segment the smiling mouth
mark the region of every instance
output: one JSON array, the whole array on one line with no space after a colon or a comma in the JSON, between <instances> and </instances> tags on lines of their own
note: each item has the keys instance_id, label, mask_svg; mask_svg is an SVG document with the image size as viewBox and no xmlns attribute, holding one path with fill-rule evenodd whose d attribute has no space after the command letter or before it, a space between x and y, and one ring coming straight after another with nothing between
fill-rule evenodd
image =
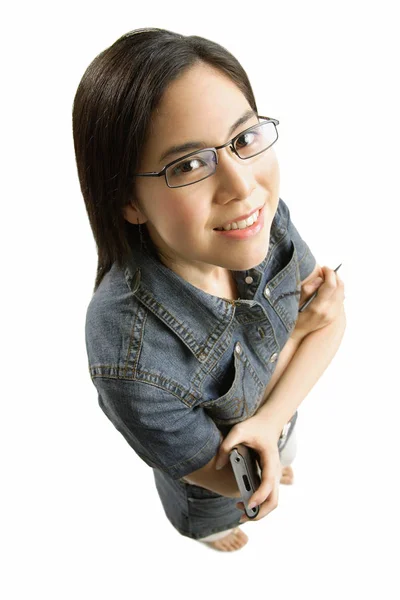
<instances>
[{"instance_id":1,"label":"smiling mouth","mask_svg":"<svg viewBox=\"0 0 400 600\"><path fill-rule=\"evenodd\" d=\"M220 231L227 231L239 229L242 230L252 226L257 220L260 214L260 210L256 210L253 214L246 219L237 221L238 222L233 222L225 226L220 227L214 229Z\"/></svg>"}]
</instances>

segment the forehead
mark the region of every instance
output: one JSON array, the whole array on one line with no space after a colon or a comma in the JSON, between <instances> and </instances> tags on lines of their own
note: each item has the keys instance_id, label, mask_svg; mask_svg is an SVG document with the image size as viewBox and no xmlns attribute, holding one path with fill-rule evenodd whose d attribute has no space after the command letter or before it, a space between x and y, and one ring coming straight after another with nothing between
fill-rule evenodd
<instances>
[{"instance_id":1,"label":"forehead","mask_svg":"<svg viewBox=\"0 0 400 600\"><path fill-rule=\"evenodd\" d=\"M229 128L250 105L240 89L228 76L208 65L202 63L192 67L178 79L170 84L165 92L159 105L152 116L148 140L146 147L147 151L153 154L160 151L172 143L181 143L192 140L203 140L215 144L222 144Z\"/></svg>"}]
</instances>

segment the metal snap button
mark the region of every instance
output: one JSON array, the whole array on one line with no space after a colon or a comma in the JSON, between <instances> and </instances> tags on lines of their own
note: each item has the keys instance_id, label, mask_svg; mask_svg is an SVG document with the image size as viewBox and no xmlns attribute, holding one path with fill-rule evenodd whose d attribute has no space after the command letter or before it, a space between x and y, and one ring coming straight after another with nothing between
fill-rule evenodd
<instances>
[{"instance_id":1,"label":"metal snap button","mask_svg":"<svg viewBox=\"0 0 400 600\"><path fill-rule=\"evenodd\" d=\"M251 276L247 276L245 279L245 281L248 285L249 284L253 283L253 278Z\"/></svg>"},{"instance_id":2,"label":"metal snap button","mask_svg":"<svg viewBox=\"0 0 400 600\"><path fill-rule=\"evenodd\" d=\"M259 336L262 340L265 336L265 332L263 328L259 327L257 331L258 331Z\"/></svg>"},{"instance_id":3,"label":"metal snap button","mask_svg":"<svg viewBox=\"0 0 400 600\"><path fill-rule=\"evenodd\" d=\"M278 356L278 353L273 353L270 358L269 361L270 362L275 362Z\"/></svg>"},{"instance_id":4,"label":"metal snap button","mask_svg":"<svg viewBox=\"0 0 400 600\"><path fill-rule=\"evenodd\" d=\"M271 295L271 293L267 285L264 290L264 294L268 297L272 296Z\"/></svg>"},{"instance_id":5,"label":"metal snap button","mask_svg":"<svg viewBox=\"0 0 400 600\"><path fill-rule=\"evenodd\" d=\"M235 346L235 350L236 354L240 355L242 350L241 347L240 343L238 341Z\"/></svg>"}]
</instances>

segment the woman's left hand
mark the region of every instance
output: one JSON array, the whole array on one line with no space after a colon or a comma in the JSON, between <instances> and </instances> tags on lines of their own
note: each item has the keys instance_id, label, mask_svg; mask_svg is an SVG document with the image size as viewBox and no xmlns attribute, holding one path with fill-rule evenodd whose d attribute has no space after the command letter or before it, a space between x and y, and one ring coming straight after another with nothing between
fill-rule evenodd
<instances>
[{"instance_id":1,"label":"woman's left hand","mask_svg":"<svg viewBox=\"0 0 400 600\"><path fill-rule=\"evenodd\" d=\"M249 500L248 505L253 502L261 508L256 518L248 519L245 513L240 522L260 520L277 507L279 494L279 486L282 473L282 466L280 460L279 451L277 446L281 431L279 431L256 414L252 417L235 425L230 431L221 444L218 454L217 464L223 467L229 460L229 452L238 444L243 444L253 449L258 453L261 472L261 484ZM239 502L236 506L244 511L244 502Z\"/></svg>"}]
</instances>

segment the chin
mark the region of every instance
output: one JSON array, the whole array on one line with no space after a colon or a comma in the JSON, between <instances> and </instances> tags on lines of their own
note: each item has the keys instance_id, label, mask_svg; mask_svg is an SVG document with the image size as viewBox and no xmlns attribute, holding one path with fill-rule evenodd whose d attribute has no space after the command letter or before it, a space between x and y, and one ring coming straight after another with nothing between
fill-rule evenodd
<instances>
[{"instance_id":1,"label":"chin","mask_svg":"<svg viewBox=\"0 0 400 600\"><path fill-rule=\"evenodd\" d=\"M258 256L248 257L248 259L243 258L236 260L233 259L229 261L229 264L225 264L224 267L230 270L239 271L246 271L256 267L267 257L265 252Z\"/></svg>"},{"instance_id":2,"label":"chin","mask_svg":"<svg viewBox=\"0 0 400 600\"><path fill-rule=\"evenodd\" d=\"M257 261L247 262L248 263L241 262L240 264L236 263L232 263L231 265L228 265L225 267L232 271L247 271L252 269L256 267L264 260L265 256L264 257Z\"/></svg>"},{"instance_id":3,"label":"chin","mask_svg":"<svg viewBox=\"0 0 400 600\"><path fill-rule=\"evenodd\" d=\"M224 265L227 269L238 271L244 271L249 270L256 267L265 260L268 252L270 236L268 234L268 238L263 242L261 252L254 251L245 255L238 256L232 256L228 262L229 264Z\"/></svg>"}]
</instances>

